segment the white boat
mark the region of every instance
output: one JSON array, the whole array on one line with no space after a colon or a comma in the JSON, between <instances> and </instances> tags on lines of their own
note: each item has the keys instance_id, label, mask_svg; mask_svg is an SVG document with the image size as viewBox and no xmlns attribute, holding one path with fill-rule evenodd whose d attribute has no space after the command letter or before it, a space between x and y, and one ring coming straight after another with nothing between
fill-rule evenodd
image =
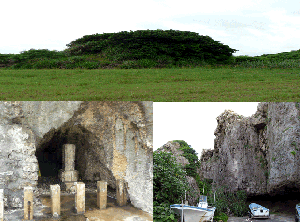
<instances>
[{"instance_id":1,"label":"white boat","mask_svg":"<svg viewBox=\"0 0 300 222\"><path fill-rule=\"evenodd\" d=\"M295 222L299 222L300 216L300 203L296 205L296 211L295 218Z\"/></svg>"},{"instance_id":2,"label":"white boat","mask_svg":"<svg viewBox=\"0 0 300 222\"><path fill-rule=\"evenodd\" d=\"M186 204L178 204L170 205L170 207L173 211L181 216L185 222L196 222L213 221L214 213L216 209L215 207L208 206L207 200L207 196L205 196L201 195L200 198L199 202L197 206L190 206Z\"/></svg>"},{"instance_id":3,"label":"white boat","mask_svg":"<svg viewBox=\"0 0 300 222\"><path fill-rule=\"evenodd\" d=\"M270 214L269 209L266 208L262 206L255 203L251 203L249 206L250 210L249 214L249 218L270 218Z\"/></svg>"}]
</instances>

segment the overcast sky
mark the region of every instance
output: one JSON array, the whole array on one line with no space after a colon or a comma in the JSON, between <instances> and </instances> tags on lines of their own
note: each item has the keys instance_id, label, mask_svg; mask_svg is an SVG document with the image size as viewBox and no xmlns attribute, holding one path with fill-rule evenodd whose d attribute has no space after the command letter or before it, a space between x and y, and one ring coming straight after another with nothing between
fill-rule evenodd
<instances>
[{"instance_id":1,"label":"overcast sky","mask_svg":"<svg viewBox=\"0 0 300 222\"><path fill-rule=\"evenodd\" d=\"M202 149L213 149L214 143L214 132L217 126L217 122L216 118L227 109L233 110L235 112L246 117L252 115L256 112L258 103L250 102L153 102L153 132L154 150L162 146L172 140L184 140L197 152L199 157L201 156Z\"/></svg>"},{"instance_id":2,"label":"overcast sky","mask_svg":"<svg viewBox=\"0 0 300 222\"><path fill-rule=\"evenodd\" d=\"M87 0L83 1L73 0L11 0L0 2L0 25L1 29L0 42L0 54L15 53L33 48L37 49L62 50L66 48L66 44L85 35L89 35L97 33L116 33L121 31L152 30L160 29L165 30L169 29L195 32L201 35L207 35L234 49L240 50L233 55L246 55L250 56L283 52L300 49L300 1L288 0L249 0L245 1L229 0L202 1L194 0L177 1L173 0L148 0L144 1L138 0L115 1Z\"/></svg>"}]
</instances>

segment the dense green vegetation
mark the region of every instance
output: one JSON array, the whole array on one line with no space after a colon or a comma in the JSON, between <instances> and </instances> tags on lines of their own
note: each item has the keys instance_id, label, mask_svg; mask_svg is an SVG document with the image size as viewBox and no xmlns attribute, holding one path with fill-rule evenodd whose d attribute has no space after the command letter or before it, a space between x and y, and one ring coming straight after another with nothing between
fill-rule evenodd
<instances>
[{"instance_id":1,"label":"dense green vegetation","mask_svg":"<svg viewBox=\"0 0 300 222\"><path fill-rule=\"evenodd\" d=\"M187 182L185 176L186 174L182 167L176 163L175 159L171 153L161 152L157 152L155 151L153 155L154 170L153 177L153 194L154 192L153 202L154 210L153 208L154 221L177 221L176 216L169 206L175 203L181 203L181 201L184 197L185 190L189 190Z\"/></svg>"},{"instance_id":2,"label":"dense green vegetation","mask_svg":"<svg viewBox=\"0 0 300 222\"><path fill-rule=\"evenodd\" d=\"M212 39L210 36L201 36L193 32L170 30L138 30L138 31L98 34L84 36L68 44L68 48L62 52L45 50L31 50L22 52L16 55L6 55L2 54L0 57L0 65L4 67L17 68L31 68L35 69L50 68L63 68L67 69L78 68L96 69L101 68L159 68L175 66L185 66L191 64L216 64L224 64L228 63L233 53L237 51Z\"/></svg>"},{"instance_id":3,"label":"dense green vegetation","mask_svg":"<svg viewBox=\"0 0 300 222\"><path fill-rule=\"evenodd\" d=\"M190 176L194 177L199 176L197 173L197 168L201 167L200 166L200 162L198 159L198 153L188 145L185 141L181 140L175 140L172 142L178 142L180 145L180 150L184 151L183 156L190 162L184 168L186 172L187 175Z\"/></svg>"},{"instance_id":4,"label":"dense green vegetation","mask_svg":"<svg viewBox=\"0 0 300 222\"><path fill-rule=\"evenodd\" d=\"M300 68L300 50L272 55L265 55L252 57L246 56L233 56L231 54L239 50L232 49L228 46L214 40L208 36L202 36L194 32L171 30L140 30L136 31L87 35L73 41L67 44L67 49L63 51L52 51L45 49L32 49L24 51L19 54L0 54L0 67L10 69L73 69L77 68L84 69L130 69L153 68L172 68L214 66L238 67L253 68Z\"/></svg>"},{"instance_id":5,"label":"dense green vegetation","mask_svg":"<svg viewBox=\"0 0 300 222\"><path fill-rule=\"evenodd\" d=\"M187 175L195 178L201 193L208 196L208 203L216 207L216 209L214 220L222 220L226 222L228 218L226 214L230 213L236 216L245 216L248 210L248 205L246 202L247 197L244 191L233 192L235 193L225 191L225 187L212 187L213 180L201 179L199 175L195 173L195 170L191 170L192 165L196 170L199 166L199 162L196 151L184 141L180 140L176 140L172 142L178 142L180 145L180 150L184 151L183 155L189 160L190 164L185 167L176 163L175 157L170 153L158 151L154 151L154 178L153 182L154 192L154 211L153 209L154 217L154 221L177 221L178 217L174 212L170 210L170 205L180 203L184 198L184 192L186 189L188 196L194 193L188 185L186 178ZM215 195L215 201L214 198L214 193Z\"/></svg>"}]
</instances>

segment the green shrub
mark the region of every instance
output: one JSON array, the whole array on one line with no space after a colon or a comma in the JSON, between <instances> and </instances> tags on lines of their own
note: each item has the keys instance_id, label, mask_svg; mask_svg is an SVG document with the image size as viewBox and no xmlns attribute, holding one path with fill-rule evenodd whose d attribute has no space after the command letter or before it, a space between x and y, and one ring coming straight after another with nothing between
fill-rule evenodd
<instances>
[{"instance_id":1,"label":"green shrub","mask_svg":"<svg viewBox=\"0 0 300 222\"><path fill-rule=\"evenodd\" d=\"M160 203L164 202L166 200L173 204L176 203L180 203L185 192L185 190L188 190L188 186L187 182L185 178L186 172L183 170L181 165L177 164L175 158L171 153L161 152L154 152L153 157L154 169L153 190L155 195L154 200Z\"/></svg>"},{"instance_id":2,"label":"green shrub","mask_svg":"<svg viewBox=\"0 0 300 222\"><path fill-rule=\"evenodd\" d=\"M25 62L34 59L46 58L51 59L55 59L62 58L66 57L65 53L61 52L55 50L51 51L47 49L29 49L31 50L19 52L21 53L19 54L15 54L13 58L16 62Z\"/></svg>"},{"instance_id":3,"label":"green shrub","mask_svg":"<svg viewBox=\"0 0 300 222\"><path fill-rule=\"evenodd\" d=\"M59 60L43 59L40 60L36 62L32 65L32 68L37 69L47 69L60 68L58 67L59 65Z\"/></svg>"},{"instance_id":4,"label":"green shrub","mask_svg":"<svg viewBox=\"0 0 300 222\"><path fill-rule=\"evenodd\" d=\"M154 151L153 156L153 162L154 166L153 173L153 191L154 213L153 217L154 221L171 221L173 211L170 211L170 205L177 203L181 203L184 198L185 191L190 191L188 184L186 178L185 179L186 174L181 165L177 164L175 157L171 153Z\"/></svg>"},{"instance_id":5,"label":"green shrub","mask_svg":"<svg viewBox=\"0 0 300 222\"><path fill-rule=\"evenodd\" d=\"M139 68L138 62L134 60L135 61L123 61L123 62L119 67L119 68L126 69L132 69Z\"/></svg>"},{"instance_id":6,"label":"green shrub","mask_svg":"<svg viewBox=\"0 0 300 222\"><path fill-rule=\"evenodd\" d=\"M223 222L227 222L228 221L228 217L225 213L221 212L220 214L216 214L214 215L214 219L215 221L219 221L222 220Z\"/></svg>"},{"instance_id":7,"label":"green shrub","mask_svg":"<svg viewBox=\"0 0 300 222\"><path fill-rule=\"evenodd\" d=\"M174 222L178 221L177 220L173 210L170 209L170 205L165 203L158 204L157 200L156 202L155 200L153 203L153 220L156 222L164 221L169 222L169 221Z\"/></svg>"},{"instance_id":8,"label":"green shrub","mask_svg":"<svg viewBox=\"0 0 300 222\"><path fill-rule=\"evenodd\" d=\"M230 192L226 192L225 193L224 188L218 188L216 192L216 201L214 205L216 208L216 215L226 212L229 210L236 216L240 217L246 215L248 211L248 206L246 202L247 198L246 192L244 191Z\"/></svg>"},{"instance_id":9,"label":"green shrub","mask_svg":"<svg viewBox=\"0 0 300 222\"><path fill-rule=\"evenodd\" d=\"M137 65L141 67L142 68L153 68L158 65L158 63L151 59L141 59L137 61Z\"/></svg>"},{"instance_id":10,"label":"green shrub","mask_svg":"<svg viewBox=\"0 0 300 222\"><path fill-rule=\"evenodd\" d=\"M14 54L0 54L0 65L4 66L8 66L10 62L11 63L13 60L13 58Z\"/></svg>"},{"instance_id":11,"label":"green shrub","mask_svg":"<svg viewBox=\"0 0 300 222\"><path fill-rule=\"evenodd\" d=\"M100 67L99 62L93 61L86 61L78 63L79 68L90 69L96 69Z\"/></svg>"}]
</instances>

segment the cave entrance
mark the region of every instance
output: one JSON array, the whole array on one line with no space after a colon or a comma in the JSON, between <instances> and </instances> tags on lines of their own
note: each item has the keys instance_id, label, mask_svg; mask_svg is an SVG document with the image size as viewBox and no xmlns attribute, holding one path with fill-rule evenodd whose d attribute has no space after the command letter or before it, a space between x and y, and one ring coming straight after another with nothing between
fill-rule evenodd
<instances>
[{"instance_id":1,"label":"cave entrance","mask_svg":"<svg viewBox=\"0 0 300 222\"><path fill-rule=\"evenodd\" d=\"M252 203L256 203L261 205L269 209L271 214L272 213L278 213L283 214L294 215L295 213L295 208L296 204L300 203L300 192L298 188L284 188L279 191L275 192L270 195L265 195L251 196L247 198L247 202Z\"/></svg>"},{"instance_id":2,"label":"cave entrance","mask_svg":"<svg viewBox=\"0 0 300 222\"><path fill-rule=\"evenodd\" d=\"M103 180L108 182L108 195L115 197L116 195L116 180L111 170L107 168L107 159L104 149L104 145L96 142L99 139L92 133L79 124L75 124L71 122L70 123L66 123L58 129L52 129L41 138L37 143L36 156L39 164L40 174L38 181L38 188L47 189L47 192L50 191L50 185L59 184L61 185L61 191L66 191L66 184L61 181L60 174L65 170L63 158L64 145L69 144L73 144L75 147L75 155L72 169L76 175L78 181L84 182L86 185L86 191L90 190L94 192L97 188L97 181ZM66 176L70 176L68 171Z\"/></svg>"},{"instance_id":3,"label":"cave entrance","mask_svg":"<svg viewBox=\"0 0 300 222\"><path fill-rule=\"evenodd\" d=\"M39 174L38 185L42 183L50 184L59 183L59 172L62 168L62 141L58 138L54 136L54 137L47 142L46 143L42 143L37 149L36 155L37 157L39 168Z\"/></svg>"},{"instance_id":4,"label":"cave entrance","mask_svg":"<svg viewBox=\"0 0 300 222\"><path fill-rule=\"evenodd\" d=\"M58 151L53 149L51 146L48 146L44 151L39 153L37 156L39 164L40 175L44 177L57 177L60 169L62 168L62 157L61 152Z\"/></svg>"},{"instance_id":5,"label":"cave entrance","mask_svg":"<svg viewBox=\"0 0 300 222\"><path fill-rule=\"evenodd\" d=\"M82 131L75 127L64 126L56 130L53 129L46 134L44 136L38 144L36 151L36 156L38 161L39 169L38 187L48 189L50 189L50 185L57 184L64 185L60 187L63 191L66 185L63 183L61 175L66 177L70 176L75 175L73 179L77 181L82 178L86 164L86 159L84 156L84 152L80 152L79 150L85 150L85 148L89 146L86 139L86 135ZM65 150L70 150L64 148L70 145L73 147L71 154L71 157L66 164L72 168L74 172L69 176L70 172L66 172L66 170L70 171L70 168L65 169L65 162L64 158ZM67 151L67 155L70 156L70 151Z\"/></svg>"}]
</instances>

